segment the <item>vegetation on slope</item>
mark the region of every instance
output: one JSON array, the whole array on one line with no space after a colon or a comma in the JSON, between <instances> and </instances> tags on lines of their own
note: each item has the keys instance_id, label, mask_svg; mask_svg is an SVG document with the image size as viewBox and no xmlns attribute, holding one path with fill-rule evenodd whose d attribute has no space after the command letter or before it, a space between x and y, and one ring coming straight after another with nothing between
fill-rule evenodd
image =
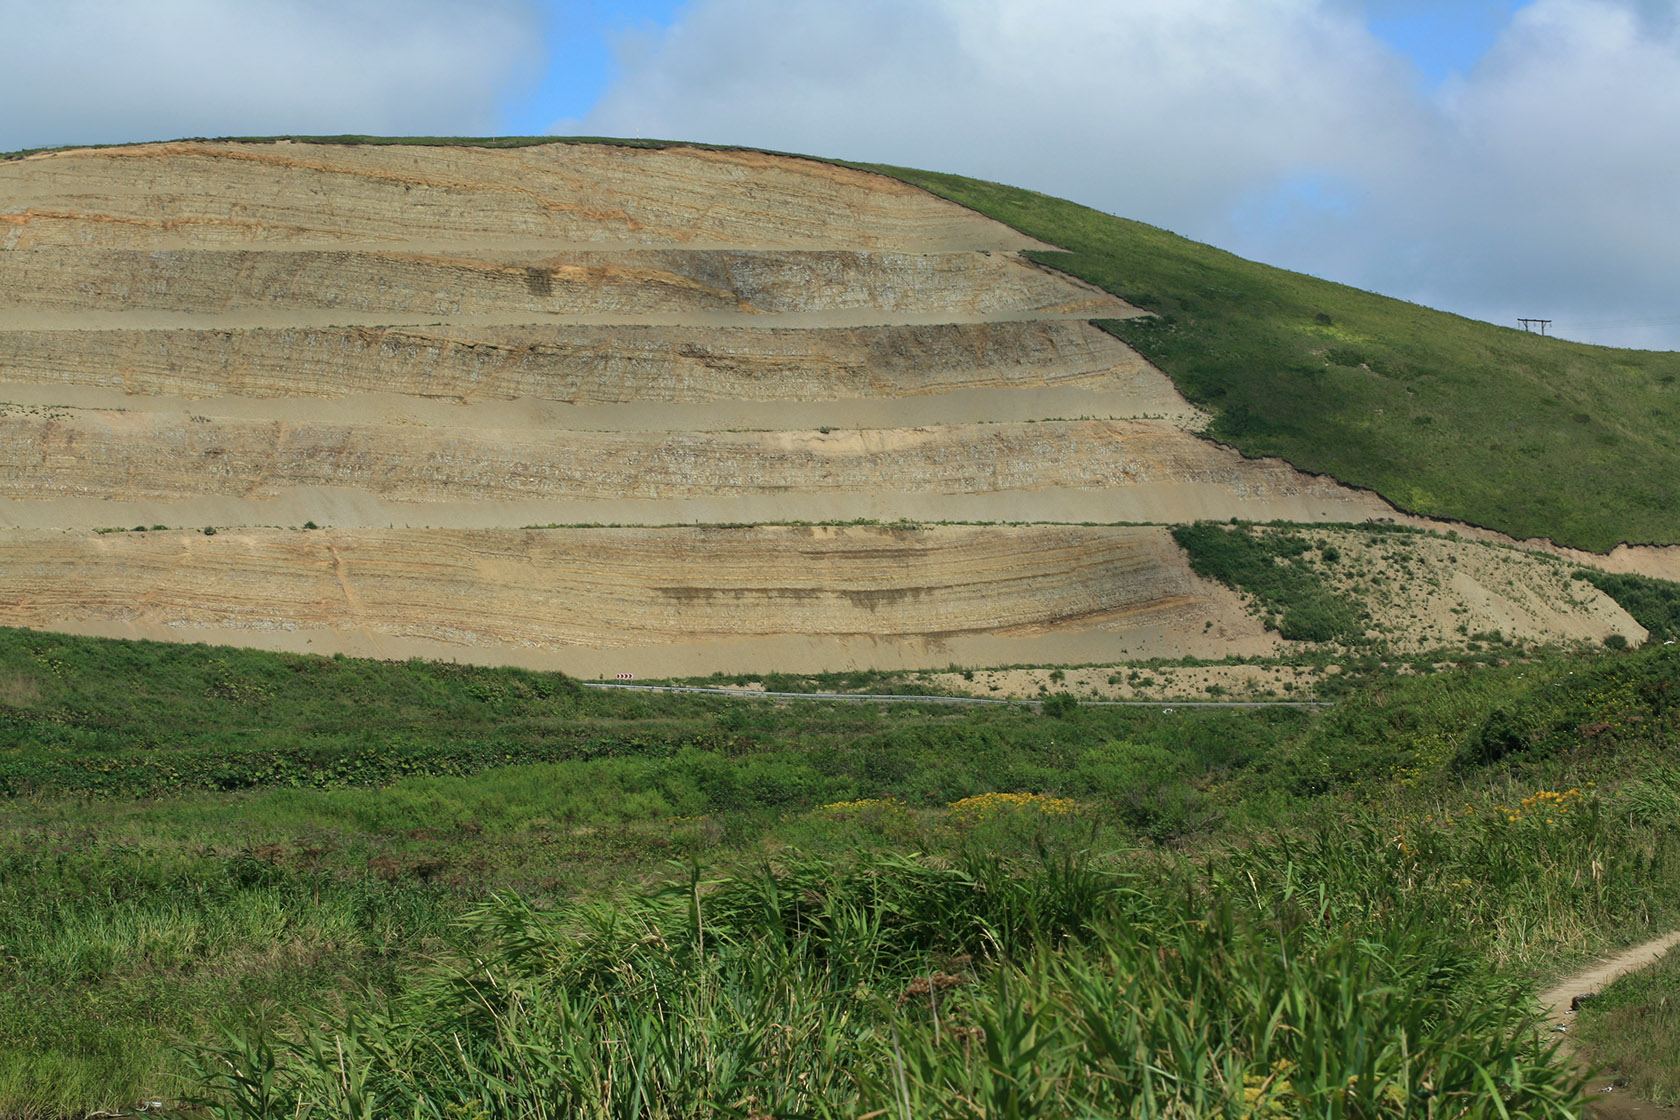
<instances>
[{"instance_id":1,"label":"vegetation on slope","mask_svg":"<svg viewBox=\"0 0 1680 1120\"><path fill-rule=\"evenodd\" d=\"M1662 642L1680 639L1680 583L1632 574L1614 574L1592 569L1579 569L1574 578L1584 580L1616 600L1648 632L1650 641Z\"/></svg>"},{"instance_id":2,"label":"vegetation on slope","mask_svg":"<svg viewBox=\"0 0 1680 1120\"><path fill-rule=\"evenodd\" d=\"M1172 527L1172 533L1196 573L1252 595L1262 608L1265 624L1287 640L1353 644L1364 638L1366 614L1357 602L1333 590L1306 558L1316 547L1300 534L1286 530L1258 531L1250 524L1226 526L1206 521ZM1331 545L1317 554L1325 563L1334 563L1338 557Z\"/></svg>"},{"instance_id":3,"label":"vegetation on slope","mask_svg":"<svg viewBox=\"0 0 1680 1120\"><path fill-rule=\"evenodd\" d=\"M1600 348L1499 327L1249 261L1162 230L1038 193L952 175L869 164L874 169L979 211L1070 252L1033 254L1039 260L1100 286L1157 316L1101 323L1166 372L1188 399L1215 414L1209 434L1252 456L1279 455L1299 467L1372 489L1403 509L1603 552L1622 542L1674 543L1680 535L1680 354Z\"/></svg>"},{"instance_id":4,"label":"vegetation on slope","mask_svg":"<svg viewBox=\"0 0 1680 1120\"><path fill-rule=\"evenodd\" d=\"M560 676L406 662L376 663L6 632L3 760L14 766L54 752L92 774L140 742L156 757L299 750L296 772L233 789L49 783L0 803L0 1113L60 1117L145 1097L209 1096L226 1115L293 1115L298 1105L461 1116L574 1105L582 1114L845 1113L958 1114L969 1099L1053 1115L1120 1109L1193 1116L1224 1102L1351 1115L1414 1115L1460 1102L1517 1115L1558 1115L1571 1081L1523 1032L1514 986L1556 961L1679 919L1680 872L1663 822L1625 810L1619 783L1661 772L1680 732L1680 652L1671 647L1376 682L1325 713L982 709L729 701L589 692ZM368 774L342 762L363 743L430 739L480 744L461 776ZM493 752L520 742L554 757L504 766ZM203 1064L196 1082L175 1046Z\"/></svg>"}]
</instances>

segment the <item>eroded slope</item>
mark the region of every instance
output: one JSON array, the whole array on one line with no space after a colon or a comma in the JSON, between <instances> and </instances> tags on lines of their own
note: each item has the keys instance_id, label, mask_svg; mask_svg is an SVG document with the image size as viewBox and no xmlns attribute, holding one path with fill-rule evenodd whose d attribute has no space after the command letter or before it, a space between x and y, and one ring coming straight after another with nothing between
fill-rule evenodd
<instances>
[{"instance_id":1,"label":"eroded slope","mask_svg":"<svg viewBox=\"0 0 1680 1120\"><path fill-rule=\"evenodd\" d=\"M1252 621L1212 634L1204 623L1233 614L1234 596L1193 576L1164 530L1155 527L991 526L893 530L879 527L640 528L521 531L248 530L90 534L15 532L0 536L0 623L163 638L209 635L272 648L401 656L475 650L480 658L556 666L592 675L606 669L672 673L703 663L819 668L832 664L907 663L962 655L996 661L1052 654L1065 637L1077 648L1208 655L1228 641L1258 652L1273 644Z\"/></svg>"},{"instance_id":2,"label":"eroded slope","mask_svg":"<svg viewBox=\"0 0 1680 1120\"><path fill-rule=\"evenodd\" d=\"M1 621L386 653L401 649L595 669L599 650L630 650L687 672L797 661L800 665L1109 660L1128 655L1261 651L1272 646L1230 593L1200 584L1159 529L1006 529L995 522L1165 522L1227 517L1357 521L1393 513L1378 499L1271 461L1247 460L1195 434L1205 419L1132 349L1084 320L1140 314L1111 295L1019 255L1042 245L982 216L889 179L809 161L755 154L563 144L513 149L180 142L0 161L0 402ZM859 519L995 523L909 535L868 529L545 529L531 525L831 522Z\"/></svg>"}]
</instances>

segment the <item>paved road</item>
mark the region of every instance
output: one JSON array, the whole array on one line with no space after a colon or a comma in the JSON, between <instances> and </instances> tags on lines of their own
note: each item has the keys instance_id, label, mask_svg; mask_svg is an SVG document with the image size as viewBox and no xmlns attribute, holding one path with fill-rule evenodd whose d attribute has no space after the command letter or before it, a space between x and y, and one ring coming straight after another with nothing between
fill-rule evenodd
<instances>
[{"instance_id":1,"label":"paved road","mask_svg":"<svg viewBox=\"0 0 1680 1120\"><path fill-rule=\"evenodd\" d=\"M779 692L744 689L581 681L582 686L590 688L663 693L685 693L757 699L778 698L864 703L908 702L934 704L975 705L1014 705L1039 706L1043 701L935 695ZM1320 708L1327 704L1321 701L1080 701L1081 707L1159 707L1166 711L1176 708L1261 708L1265 707Z\"/></svg>"}]
</instances>

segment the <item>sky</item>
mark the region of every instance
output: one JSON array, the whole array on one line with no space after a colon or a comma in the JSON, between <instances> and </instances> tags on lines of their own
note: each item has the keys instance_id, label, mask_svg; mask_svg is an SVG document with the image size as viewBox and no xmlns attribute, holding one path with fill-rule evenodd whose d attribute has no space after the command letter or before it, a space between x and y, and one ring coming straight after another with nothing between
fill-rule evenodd
<instances>
[{"instance_id":1,"label":"sky","mask_svg":"<svg viewBox=\"0 0 1680 1120\"><path fill-rule=\"evenodd\" d=\"M698 140L939 169L1030 187L1170 229L1241 255L1509 326L1520 316L1552 319L1556 334L1602 344L1680 350L1680 0L284 0L0 0L9 48L0 86L0 149L196 136L347 132L410 135L580 134Z\"/></svg>"}]
</instances>

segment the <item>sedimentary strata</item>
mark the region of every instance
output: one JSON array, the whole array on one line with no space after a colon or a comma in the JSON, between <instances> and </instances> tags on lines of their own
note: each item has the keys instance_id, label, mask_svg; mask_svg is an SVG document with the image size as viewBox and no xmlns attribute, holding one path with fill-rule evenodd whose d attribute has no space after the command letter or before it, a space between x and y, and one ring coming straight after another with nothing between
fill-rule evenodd
<instances>
[{"instance_id":1,"label":"sedimentary strata","mask_svg":"<svg viewBox=\"0 0 1680 1120\"><path fill-rule=\"evenodd\" d=\"M635 650L692 671L774 664L945 664L954 659L1081 661L1132 653L1264 651L1271 643L1232 594L1201 584L1160 528L1011 528L1001 522L1169 522L1207 516L1355 521L1390 513L1377 498L1209 443L1195 434L1201 420L1160 372L1091 321L1141 312L1024 254L1053 248L897 181L812 161L750 153L565 144L505 149L193 142L52 153L0 165L0 623L374 652L412 651L578 667L581 651ZM856 519L982 522L944 529L705 527ZM520 528L589 522L625 528Z\"/></svg>"}]
</instances>

